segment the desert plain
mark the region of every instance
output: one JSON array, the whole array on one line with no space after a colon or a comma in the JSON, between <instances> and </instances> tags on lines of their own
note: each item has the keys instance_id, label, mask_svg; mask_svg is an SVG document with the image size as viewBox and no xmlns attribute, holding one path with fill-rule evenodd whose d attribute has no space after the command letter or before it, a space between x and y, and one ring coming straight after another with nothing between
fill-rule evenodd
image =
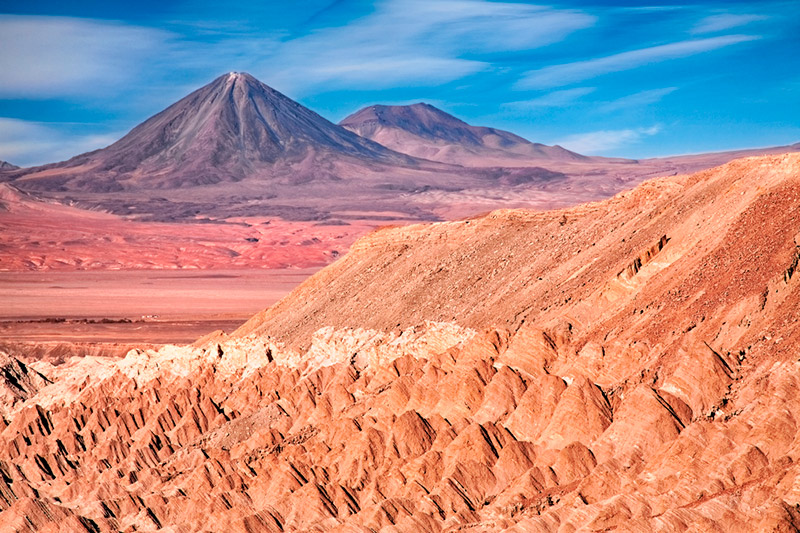
<instances>
[{"instance_id":1,"label":"desert plain","mask_svg":"<svg viewBox=\"0 0 800 533\"><path fill-rule=\"evenodd\" d=\"M66 271L1 273L0 278L0 298L4 303L0 316L0 337L4 343L14 342L37 343L53 341L61 343L114 343L175 344L190 343L200 337L217 329L230 332L259 310L276 302L318 268L300 269L251 269L210 271L168 270Z\"/></svg>"}]
</instances>

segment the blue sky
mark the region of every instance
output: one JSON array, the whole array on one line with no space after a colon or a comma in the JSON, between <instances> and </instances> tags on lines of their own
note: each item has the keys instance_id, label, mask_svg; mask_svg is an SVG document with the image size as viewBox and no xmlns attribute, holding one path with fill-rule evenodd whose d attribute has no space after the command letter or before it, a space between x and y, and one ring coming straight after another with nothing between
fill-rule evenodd
<instances>
[{"instance_id":1,"label":"blue sky","mask_svg":"<svg viewBox=\"0 0 800 533\"><path fill-rule=\"evenodd\" d=\"M246 71L335 122L366 104L428 102L474 124L501 127L537 142L563 145L582 153L630 157L642 157L788 144L800 141L800 10L796 0L753 2L568 2L545 4L475 0L313 0L302 2L242 1L230 6L218 1L0 1L0 159L23 165L51 162L110 144L143 120L226 71Z\"/></svg>"}]
</instances>

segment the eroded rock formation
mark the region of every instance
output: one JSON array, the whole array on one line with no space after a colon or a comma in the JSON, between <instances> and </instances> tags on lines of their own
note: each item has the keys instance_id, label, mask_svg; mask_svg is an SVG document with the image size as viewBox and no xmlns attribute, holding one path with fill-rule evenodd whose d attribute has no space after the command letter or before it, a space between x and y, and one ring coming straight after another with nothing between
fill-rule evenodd
<instances>
[{"instance_id":1,"label":"eroded rock formation","mask_svg":"<svg viewBox=\"0 0 800 533\"><path fill-rule=\"evenodd\" d=\"M712 171L652 181L608 201L550 213L502 211L474 220L382 230L360 240L346 257L315 275L280 303L257 316L233 335L210 335L193 346L131 351L124 359L87 357L56 366L32 362L27 368L45 380L6 408L0 440L0 523L10 531L576 531L792 531L800 527L800 446L797 441L800 398L797 256L800 243L800 155L744 159Z\"/></svg>"}]
</instances>

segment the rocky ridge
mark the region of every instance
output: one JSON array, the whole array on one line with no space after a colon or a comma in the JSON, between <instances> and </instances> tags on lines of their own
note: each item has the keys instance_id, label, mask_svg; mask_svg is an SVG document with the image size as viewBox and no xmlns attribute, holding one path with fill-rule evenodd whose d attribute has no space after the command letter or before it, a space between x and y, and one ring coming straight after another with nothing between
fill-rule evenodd
<instances>
[{"instance_id":1,"label":"rocky ridge","mask_svg":"<svg viewBox=\"0 0 800 533\"><path fill-rule=\"evenodd\" d=\"M791 531L800 527L800 448L797 442L800 331L795 311L800 300L800 155L743 159L710 171L652 181L607 201L554 212L501 211L474 220L379 230L358 241L347 256L312 277L281 302L257 316L231 336L212 334L191 346L132 351L123 359L87 357L56 366L30 362L27 372L43 378L5 404L0 442L0 521L13 531L298 531L553 531L598 530L643 531ZM10 391L23 370L8 356L3 376Z\"/></svg>"}]
</instances>

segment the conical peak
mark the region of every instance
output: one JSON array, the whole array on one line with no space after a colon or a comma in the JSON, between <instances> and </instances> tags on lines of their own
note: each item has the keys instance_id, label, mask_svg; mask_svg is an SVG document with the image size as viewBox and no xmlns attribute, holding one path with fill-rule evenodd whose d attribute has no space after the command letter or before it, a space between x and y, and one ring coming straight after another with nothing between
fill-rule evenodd
<instances>
[{"instance_id":1,"label":"conical peak","mask_svg":"<svg viewBox=\"0 0 800 533\"><path fill-rule=\"evenodd\" d=\"M276 165L284 167L304 162L310 169L309 156L332 161L344 158L368 163L409 164L409 159L332 123L247 73L234 71L223 74L142 123L117 142L102 150L78 156L63 166L90 165L94 168L101 168L111 187L119 187L119 176L138 175L157 176L143 185L159 188L171 188L189 183L198 185L270 175Z\"/></svg>"},{"instance_id":2,"label":"conical peak","mask_svg":"<svg viewBox=\"0 0 800 533\"><path fill-rule=\"evenodd\" d=\"M227 77L226 80L226 84L230 84L234 85L243 78L242 77L238 72L230 72Z\"/></svg>"},{"instance_id":3,"label":"conical peak","mask_svg":"<svg viewBox=\"0 0 800 533\"><path fill-rule=\"evenodd\" d=\"M253 97L263 101L268 102L272 105L279 105L279 102L290 107L294 107L294 101L288 97L259 80L250 74L245 72L233 71L220 76L203 88L196 92L206 98L216 98L223 94L232 94L235 101L245 101Z\"/></svg>"},{"instance_id":4,"label":"conical peak","mask_svg":"<svg viewBox=\"0 0 800 533\"><path fill-rule=\"evenodd\" d=\"M222 77L226 78L226 81L230 83L235 83L240 81L253 82L263 85L263 83L258 80L253 76L250 73L233 71L226 74L228 75Z\"/></svg>"},{"instance_id":5,"label":"conical peak","mask_svg":"<svg viewBox=\"0 0 800 533\"><path fill-rule=\"evenodd\" d=\"M219 77L209 85L223 88L239 86L247 86L271 89L271 88L264 84L248 73L232 71Z\"/></svg>"}]
</instances>

